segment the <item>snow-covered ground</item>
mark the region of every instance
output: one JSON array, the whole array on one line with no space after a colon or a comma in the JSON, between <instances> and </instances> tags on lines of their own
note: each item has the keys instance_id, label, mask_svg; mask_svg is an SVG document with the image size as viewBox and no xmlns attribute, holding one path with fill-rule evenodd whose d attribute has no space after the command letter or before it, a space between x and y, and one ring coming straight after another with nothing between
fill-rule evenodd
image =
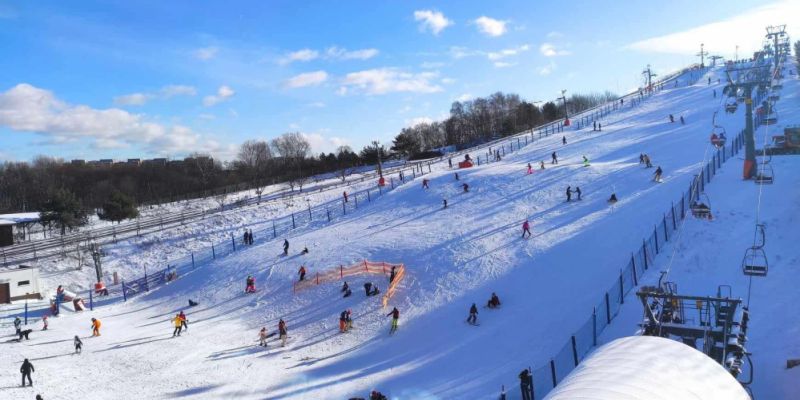
<instances>
[{"instance_id":1,"label":"snow-covered ground","mask_svg":"<svg viewBox=\"0 0 800 400\"><path fill-rule=\"evenodd\" d=\"M722 85L706 86L704 78L694 85L666 89L636 108L615 112L602 121L603 132L567 130L565 146L556 134L508 155L500 162L459 171L460 181L446 167L429 173L430 189L424 191L418 183L402 186L371 205L319 229L293 232L291 256L281 257L280 241L266 241L206 264L169 285L124 303L52 319L50 331L33 333L29 342L5 344L0 363L14 367L0 370L0 387L13 398L32 397L36 391L48 398L153 398L334 399L363 396L375 387L394 399L496 399L501 384L513 389L519 369L547 361L587 317L591 309L670 202L686 188L710 154L708 139L713 114L724 100L712 97L712 88L720 94ZM742 185L754 190L752 182L739 182L725 194L712 193L728 175L736 176L736 162L730 161L708 189L718 216L714 251L696 250L708 264L673 262L674 281L683 268L687 283L678 280L681 292L719 279L702 276L719 260L730 257L726 267L739 274L739 254L747 243L736 244L736 255L719 252L738 230L752 229L751 220L736 225L725 222L755 209ZM337 281L292 294L299 266L304 264L310 275L366 259L406 264L407 276L385 310L377 297L365 297L360 288L368 279L385 291L387 280L374 275L348 278L354 296L342 299ZM757 344L787 348L786 341L768 341L766 329L782 327L781 337L788 341L792 332L776 321L791 321L789 310L760 313L754 296L750 346L758 358ZM175 243L146 252L134 243L111 250L112 263L135 265L174 250ZM789 208L798 186L777 180L769 190L783 190L770 209L762 206L762 217L779 219ZM273 333L280 317L287 321L290 339L284 349L271 342L268 351L256 346L257 331L264 325ZM199 232L255 226L270 215L245 214L195 228ZM713 237L707 223L689 220L681 244L688 255L700 241ZM624 311L632 320L616 319L606 333L607 338L633 333L639 310L628 301ZM88 336L90 316L103 320L103 337L86 339L83 355L72 356L71 336ZM35 389L15 388L17 364L27 357L36 365ZM185 336L173 339L170 318L185 308L191 328ZM645 152L665 171L663 184L651 182L652 169L644 169L637 160ZM744 126L741 110L735 115L720 113L718 120L732 136ZM345 309L353 310L354 331L338 334L338 314ZM780 106L798 105L796 81L786 82ZM388 336L390 307L400 309L400 331ZM464 323L471 303L479 303L479 328ZM260 291L250 295L242 294L246 275L254 275ZM565 203L566 186L581 187L583 200ZM772 292L789 292L776 264ZM495 291L504 303L498 311L481 307ZM520 240L521 224L527 218L532 222L533 238ZM526 165L546 161L546 169L527 176ZM789 221L773 233L790 239ZM684 116L686 125L668 123L667 115ZM605 201L613 191L621 200L612 208ZM781 163L798 163L787 158L772 161L779 171ZM552 151L558 152L559 165L548 163ZM582 167L583 154L591 160L591 167ZM306 255L297 254L304 244L312 251ZM201 305L186 309L188 298ZM469 183L470 191L464 194L460 184ZM788 271L793 257L784 258Z\"/></svg>"}]
</instances>

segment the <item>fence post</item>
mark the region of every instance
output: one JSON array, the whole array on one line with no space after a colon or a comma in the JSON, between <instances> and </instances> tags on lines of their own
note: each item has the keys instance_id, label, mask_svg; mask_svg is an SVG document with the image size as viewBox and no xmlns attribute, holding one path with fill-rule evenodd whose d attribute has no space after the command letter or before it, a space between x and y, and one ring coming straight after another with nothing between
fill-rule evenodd
<instances>
[{"instance_id":1,"label":"fence post","mask_svg":"<svg viewBox=\"0 0 800 400\"><path fill-rule=\"evenodd\" d=\"M620 272L619 278L620 288L620 304L624 304L624 297L623 278L623 273L621 269Z\"/></svg>"},{"instance_id":2,"label":"fence post","mask_svg":"<svg viewBox=\"0 0 800 400\"><path fill-rule=\"evenodd\" d=\"M683 220L685 217L685 196L683 196L681 200L681 219Z\"/></svg>"},{"instance_id":3,"label":"fence post","mask_svg":"<svg viewBox=\"0 0 800 400\"><path fill-rule=\"evenodd\" d=\"M671 203L671 214L673 225L673 230L677 230L677 227L675 217L674 203Z\"/></svg>"},{"instance_id":4,"label":"fence post","mask_svg":"<svg viewBox=\"0 0 800 400\"><path fill-rule=\"evenodd\" d=\"M664 227L664 231L665 241L669 241L669 237L666 222L666 218L664 214L662 221L663 227Z\"/></svg>"},{"instance_id":5,"label":"fence post","mask_svg":"<svg viewBox=\"0 0 800 400\"><path fill-rule=\"evenodd\" d=\"M357 193L355 193L353 197L354 199L355 208L357 209L358 207L358 202Z\"/></svg>"},{"instance_id":6,"label":"fence post","mask_svg":"<svg viewBox=\"0 0 800 400\"><path fill-rule=\"evenodd\" d=\"M310 203L308 206L309 217L309 221L313 221L312 212L310 207Z\"/></svg>"},{"instance_id":7,"label":"fence post","mask_svg":"<svg viewBox=\"0 0 800 400\"><path fill-rule=\"evenodd\" d=\"M273 238L276 238L277 234L276 236L276 230L275 221L274 218L272 222L273 230Z\"/></svg>"},{"instance_id":8,"label":"fence post","mask_svg":"<svg viewBox=\"0 0 800 400\"><path fill-rule=\"evenodd\" d=\"M592 320L593 341L593 347L597 347L597 324L596 311L596 307L593 307Z\"/></svg>"},{"instance_id":9,"label":"fence post","mask_svg":"<svg viewBox=\"0 0 800 400\"><path fill-rule=\"evenodd\" d=\"M637 286L638 286L638 279L636 270L635 261L633 254L632 252L631 255L631 264L633 272L634 285Z\"/></svg>"},{"instance_id":10,"label":"fence post","mask_svg":"<svg viewBox=\"0 0 800 400\"><path fill-rule=\"evenodd\" d=\"M390 179L391 188L394 189L394 186L393 179L391 176Z\"/></svg>"},{"instance_id":11,"label":"fence post","mask_svg":"<svg viewBox=\"0 0 800 400\"><path fill-rule=\"evenodd\" d=\"M215 251L215 247L213 243L212 244L212 258L214 259L216 258Z\"/></svg>"},{"instance_id":12,"label":"fence post","mask_svg":"<svg viewBox=\"0 0 800 400\"><path fill-rule=\"evenodd\" d=\"M346 204L343 200L342 204L343 208L343 215L346 215Z\"/></svg>"},{"instance_id":13,"label":"fence post","mask_svg":"<svg viewBox=\"0 0 800 400\"><path fill-rule=\"evenodd\" d=\"M553 359L551 359L550 362L551 375L553 386L554 387L556 387L557 383L556 376L555 364Z\"/></svg>"},{"instance_id":14,"label":"fence post","mask_svg":"<svg viewBox=\"0 0 800 400\"><path fill-rule=\"evenodd\" d=\"M89 290L90 306L90 311L93 311L93 290L91 289Z\"/></svg>"},{"instance_id":15,"label":"fence post","mask_svg":"<svg viewBox=\"0 0 800 400\"><path fill-rule=\"evenodd\" d=\"M344 266L340 265L340 279L343 279L343 267Z\"/></svg>"},{"instance_id":16,"label":"fence post","mask_svg":"<svg viewBox=\"0 0 800 400\"><path fill-rule=\"evenodd\" d=\"M233 251L236 251L235 238L232 232L231 233L230 235L231 237Z\"/></svg>"},{"instance_id":17,"label":"fence post","mask_svg":"<svg viewBox=\"0 0 800 400\"><path fill-rule=\"evenodd\" d=\"M26 298L24 313L24 324L27 325L28 323L28 305L27 300Z\"/></svg>"},{"instance_id":18,"label":"fence post","mask_svg":"<svg viewBox=\"0 0 800 400\"><path fill-rule=\"evenodd\" d=\"M574 335L572 335L571 338L572 347L573 353L573 357L575 366L577 366L579 362L578 356L576 343L576 339Z\"/></svg>"},{"instance_id":19,"label":"fence post","mask_svg":"<svg viewBox=\"0 0 800 400\"><path fill-rule=\"evenodd\" d=\"M329 223L331 221L330 212L330 210L326 208L327 218Z\"/></svg>"},{"instance_id":20,"label":"fence post","mask_svg":"<svg viewBox=\"0 0 800 400\"><path fill-rule=\"evenodd\" d=\"M648 264L647 249L646 242L643 238L643 246L642 246L644 258L644 265L646 271L648 268Z\"/></svg>"},{"instance_id":21,"label":"fence post","mask_svg":"<svg viewBox=\"0 0 800 400\"><path fill-rule=\"evenodd\" d=\"M654 226L654 230L655 246L656 254L659 254L660 252L658 242L658 234L657 227Z\"/></svg>"},{"instance_id":22,"label":"fence post","mask_svg":"<svg viewBox=\"0 0 800 400\"><path fill-rule=\"evenodd\" d=\"M607 324L610 324L611 320L610 310L610 306L609 295L607 291L605 294L605 300L607 319Z\"/></svg>"},{"instance_id":23,"label":"fence post","mask_svg":"<svg viewBox=\"0 0 800 400\"><path fill-rule=\"evenodd\" d=\"M124 301L127 301L127 296L125 284L123 279L121 282L121 283L123 298Z\"/></svg>"},{"instance_id":24,"label":"fence post","mask_svg":"<svg viewBox=\"0 0 800 400\"><path fill-rule=\"evenodd\" d=\"M196 265L195 267L195 261L193 252L191 252L191 259L192 265L192 269L195 269Z\"/></svg>"},{"instance_id":25,"label":"fence post","mask_svg":"<svg viewBox=\"0 0 800 400\"><path fill-rule=\"evenodd\" d=\"M291 229L296 229L295 219L294 217L294 213L291 214L293 228Z\"/></svg>"}]
</instances>

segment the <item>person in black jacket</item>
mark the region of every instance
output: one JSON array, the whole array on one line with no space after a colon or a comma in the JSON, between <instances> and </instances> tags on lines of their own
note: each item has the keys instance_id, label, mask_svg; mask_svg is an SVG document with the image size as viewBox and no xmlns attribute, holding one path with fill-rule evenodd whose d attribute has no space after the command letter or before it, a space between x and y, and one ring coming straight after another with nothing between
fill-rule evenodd
<instances>
[{"instance_id":1,"label":"person in black jacket","mask_svg":"<svg viewBox=\"0 0 800 400\"><path fill-rule=\"evenodd\" d=\"M286 240L285 238L283 247L284 251L284 255L288 255L289 245L289 243L287 239Z\"/></svg>"},{"instance_id":2,"label":"person in black jacket","mask_svg":"<svg viewBox=\"0 0 800 400\"><path fill-rule=\"evenodd\" d=\"M20 372L22 375L22 386L25 387L25 382L26 376L30 386L32 385L31 373L35 371L34 366L30 363L28 359L24 359L24 361L20 368Z\"/></svg>"},{"instance_id":3,"label":"person in black jacket","mask_svg":"<svg viewBox=\"0 0 800 400\"><path fill-rule=\"evenodd\" d=\"M475 325L477 324L477 317L478 311L475 303L473 303L469 311L469 316L467 320L468 323Z\"/></svg>"},{"instance_id":4,"label":"person in black jacket","mask_svg":"<svg viewBox=\"0 0 800 400\"><path fill-rule=\"evenodd\" d=\"M519 375L521 392L523 400L532 400L532 377L530 373L527 369L524 369Z\"/></svg>"}]
</instances>

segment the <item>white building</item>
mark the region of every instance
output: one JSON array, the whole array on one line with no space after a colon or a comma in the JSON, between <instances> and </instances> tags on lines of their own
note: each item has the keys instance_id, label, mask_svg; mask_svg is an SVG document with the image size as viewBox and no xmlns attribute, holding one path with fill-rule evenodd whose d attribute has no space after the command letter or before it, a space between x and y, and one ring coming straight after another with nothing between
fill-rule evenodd
<instances>
[{"instance_id":1,"label":"white building","mask_svg":"<svg viewBox=\"0 0 800 400\"><path fill-rule=\"evenodd\" d=\"M20 266L17 268L0 269L0 304L7 303L18 300L29 299L40 299L39 274L38 268L25 266Z\"/></svg>"}]
</instances>

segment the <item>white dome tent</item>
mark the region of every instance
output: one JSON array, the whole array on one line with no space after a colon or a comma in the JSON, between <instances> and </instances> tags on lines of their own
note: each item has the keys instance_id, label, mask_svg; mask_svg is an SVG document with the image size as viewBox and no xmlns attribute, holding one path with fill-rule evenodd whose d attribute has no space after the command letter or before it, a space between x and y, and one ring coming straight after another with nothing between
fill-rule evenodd
<instances>
[{"instance_id":1,"label":"white dome tent","mask_svg":"<svg viewBox=\"0 0 800 400\"><path fill-rule=\"evenodd\" d=\"M546 396L546 400L750 400L750 396L732 375L705 354L677 341L653 336L632 336L618 339L600 347L582 362L555 388Z\"/></svg>"}]
</instances>

